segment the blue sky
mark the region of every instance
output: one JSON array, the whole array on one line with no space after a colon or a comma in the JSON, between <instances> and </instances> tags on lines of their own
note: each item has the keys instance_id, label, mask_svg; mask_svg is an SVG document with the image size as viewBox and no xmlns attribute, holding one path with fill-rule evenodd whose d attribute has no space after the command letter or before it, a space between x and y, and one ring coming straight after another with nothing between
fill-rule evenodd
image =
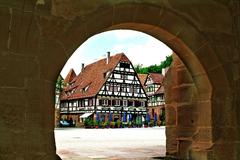
<instances>
[{"instance_id":1,"label":"blue sky","mask_svg":"<svg viewBox=\"0 0 240 160\"><path fill-rule=\"evenodd\" d=\"M91 37L80 46L79 47L68 60L61 72L61 76L62 75L64 79L70 69L73 68L77 75L80 71L82 62L86 65L98 60L106 57L106 53L109 51L113 55L117 53L124 53L131 61L134 65L138 64L142 64L143 66L147 66L155 64L160 64L161 61L165 60L165 57L172 54L172 50L160 41L151 36L141 32L129 30L114 30L112 31L104 32Z\"/></svg>"}]
</instances>

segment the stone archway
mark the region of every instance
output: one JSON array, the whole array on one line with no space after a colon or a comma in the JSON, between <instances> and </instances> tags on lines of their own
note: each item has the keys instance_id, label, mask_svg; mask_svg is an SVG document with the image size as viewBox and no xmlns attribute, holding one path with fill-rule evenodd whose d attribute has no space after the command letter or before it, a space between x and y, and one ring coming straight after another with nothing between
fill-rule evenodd
<instances>
[{"instance_id":1,"label":"stone archway","mask_svg":"<svg viewBox=\"0 0 240 160\"><path fill-rule=\"evenodd\" d=\"M94 1L90 2L56 0L52 1L37 0L36 2L20 2L14 1L7 3L1 2L1 18L5 22L1 27L1 45L2 75L6 75L1 82L2 99L3 119L0 126L0 132L5 140L0 143L0 156L4 159L13 159L17 157L24 159L55 159L55 146L53 130L54 117L48 116L54 114L53 101L55 80L66 61L76 48L88 38L103 31L115 29L132 29L144 32L153 36L162 41L174 50L186 67L191 76L191 82L196 89L196 95L193 100L192 97L183 97L187 100L191 99L194 109L184 110L177 110L176 124L180 124L177 129L169 125L168 130L170 134L174 133L177 136L169 140L167 149L169 154L184 158L201 159L238 159L239 141L238 114L239 76L238 72L239 64L237 41L233 35L238 32L237 28L238 23L233 23L234 15L230 5L226 2L219 3L214 1L198 2L176 2L168 1L152 2L146 1L136 2L131 0L121 1L106 1L102 2ZM195 114L198 119L190 119L191 125L180 122L181 118L186 112ZM173 91L176 95L189 89L183 85ZM232 30L230 26L237 25ZM18 32L20 27L23 32ZM176 102L177 106L182 102ZM186 135L180 133L191 133Z\"/></svg>"}]
</instances>

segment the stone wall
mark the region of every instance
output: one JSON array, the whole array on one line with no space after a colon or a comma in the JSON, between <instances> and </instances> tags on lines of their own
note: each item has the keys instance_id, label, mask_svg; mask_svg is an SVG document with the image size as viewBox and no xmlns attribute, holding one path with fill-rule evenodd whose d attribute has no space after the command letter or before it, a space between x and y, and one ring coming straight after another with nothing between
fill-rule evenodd
<instances>
[{"instance_id":1,"label":"stone wall","mask_svg":"<svg viewBox=\"0 0 240 160\"><path fill-rule=\"evenodd\" d=\"M173 54L173 62L165 78L165 84L164 82L165 90L166 114L166 131L167 143L166 142L167 153L166 154L170 156L175 156L184 159L208 159L208 157L212 155L212 132L211 125L208 123L211 122L211 105L202 104L199 100L198 90L191 75L188 70L183 63L176 54Z\"/></svg>"}]
</instances>

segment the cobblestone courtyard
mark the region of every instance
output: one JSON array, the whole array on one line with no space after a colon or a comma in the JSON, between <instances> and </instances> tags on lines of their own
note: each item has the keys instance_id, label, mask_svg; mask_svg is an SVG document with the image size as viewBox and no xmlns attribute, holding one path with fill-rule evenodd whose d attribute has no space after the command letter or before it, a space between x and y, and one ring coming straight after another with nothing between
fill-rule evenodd
<instances>
[{"instance_id":1,"label":"cobblestone courtyard","mask_svg":"<svg viewBox=\"0 0 240 160\"><path fill-rule=\"evenodd\" d=\"M113 129L90 129L68 128L61 128L55 129L55 137L56 141L57 153L63 160L72 160L95 159L110 159L114 160L127 159L152 159L152 157L161 157L165 155L165 145L166 141L165 134L165 127L157 127L155 128L135 128Z\"/></svg>"}]
</instances>

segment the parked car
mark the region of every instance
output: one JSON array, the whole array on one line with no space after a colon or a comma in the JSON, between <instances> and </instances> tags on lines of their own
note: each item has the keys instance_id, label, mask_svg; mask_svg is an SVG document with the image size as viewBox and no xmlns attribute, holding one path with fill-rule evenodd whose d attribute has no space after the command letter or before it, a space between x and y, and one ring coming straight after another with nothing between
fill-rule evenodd
<instances>
[{"instance_id":1,"label":"parked car","mask_svg":"<svg viewBox=\"0 0 240 160\"><path fill-rule=\"evenodd\" d=\"M70 123L65 120L60 120L59 126L62 127L70 127Z\"/></svg>"}]
</instances>

